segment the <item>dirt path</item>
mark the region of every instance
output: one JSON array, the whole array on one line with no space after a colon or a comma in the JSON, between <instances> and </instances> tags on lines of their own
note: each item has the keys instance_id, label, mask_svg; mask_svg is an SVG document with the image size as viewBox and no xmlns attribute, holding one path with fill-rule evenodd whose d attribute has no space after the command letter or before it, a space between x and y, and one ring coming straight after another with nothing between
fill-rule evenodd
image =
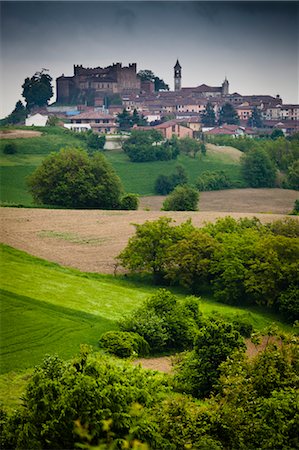
<instances>
[{"instance_id":1,"label":"dirt path","mask_svg":"<svg viewBox=\"0 0 299 450\"><path fill-rule=\"evenodd\" d=\"M162 216L171 217L179 224L190 218L195 226L202 226L205 222L214 221L218 218L226 216L226 212L172 212L150 211L111 211L89 210L59 210L8 208L1 208L0 241L9 245L25 251L33 255L67 266L90 272L114 273L115 267L115 258L126 245L130 236L134 234L135 230L134 223L139 224L143 223L147 220L155 220ZM230 213L231 216L237 218L242 217L255 216L265 223L285 217L280 215L237 213Z\"/></svg>"},{"instance_id":2,"label":"dirt path","mask_svg":"<svg viewBox=\"0 0 299 450\"><path fill-rule=\"evenodd\" d=\"M293 210L295 200L299 198L299 192L294 190L274 189L235 189L219 191L203 192L200 194L199 207L199 211L210 211L233 212L264 213L287 214ZM141 198L140 209L148 209L154 211L160 210L165 199L165 196L149 196Z\"/></svg>"}]
</instances>

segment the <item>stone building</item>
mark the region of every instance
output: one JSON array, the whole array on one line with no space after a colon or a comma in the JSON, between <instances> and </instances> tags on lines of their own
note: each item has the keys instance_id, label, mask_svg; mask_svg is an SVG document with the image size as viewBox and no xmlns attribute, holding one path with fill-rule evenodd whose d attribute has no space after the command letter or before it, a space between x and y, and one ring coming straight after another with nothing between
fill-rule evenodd
<instances>
[{"instance_id":1,"label":"stone building","mask_svg":"<svg viewBox=\"0 0 299 450\"><path fill-rule=\"evenodd\" d=\"M137 67L136 63L129 64L129 67L123 67L121 63L116 63L111 66L104 68L99 67L95 68L86 68L81 65L74 65L74 76L64 76L64 74L56 79L57 97L57 103L62 104L83 104L92 105L99 104L99 101L108 95L118 94L139 93L141 88L141 83L137 73Z\"/></svg>"}]
</instances>

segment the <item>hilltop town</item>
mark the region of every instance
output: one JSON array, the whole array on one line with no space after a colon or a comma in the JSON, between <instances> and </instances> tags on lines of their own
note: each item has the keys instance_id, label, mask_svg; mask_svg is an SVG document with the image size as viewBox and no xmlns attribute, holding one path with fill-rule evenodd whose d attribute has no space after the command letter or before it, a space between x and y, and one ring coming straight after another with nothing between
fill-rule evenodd
<instances>
[{"instance_id":1,"label":"hilltop town","mask_svg":"<svg viewBox=\"0 0 299 450\"><path fill-rule=\"evenodd\" d=\"M48 113L68 117L73 130L83 130L88 124L95 132L116 133L118 126L117 116L125 109L129 112L136 111L145 118L148 124L158 128L165 136L176 134L180 137L190 135L204 127L206 132L210 134L246 135L269 134L276 128L281 130L287 135L299 130L299 104L284 104L280 95L273 96L260 94L244 95L237 92L230 92L230 86L227 78L218 86L203 84L193 87L183 87L183 69L178 60L173 68L174 90L165 89L156 91L154 79L142 79L137 71L137 64L133 63L124 68L120 62L107 67L85 68L81 65L74 65L74 73L72 77L63 75L56 79L56 88L57 96L55 104L47 108ZM232 105L238 116L238 123L220 127L216 126L221 108L228 103ZM205 111L208 103L213 107L216 120L215 126L205 127L202 121L202 115ZM247 125L255 109L259 112L262 123L261 130L257 130Z\"/></svg>"}]
</instances>

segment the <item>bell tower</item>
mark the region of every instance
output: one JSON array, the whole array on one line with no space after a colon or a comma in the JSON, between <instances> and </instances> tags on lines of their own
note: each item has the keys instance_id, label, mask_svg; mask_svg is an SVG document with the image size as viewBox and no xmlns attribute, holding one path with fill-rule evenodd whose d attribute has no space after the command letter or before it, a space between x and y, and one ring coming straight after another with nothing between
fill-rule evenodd
<instances>
[{"instance_id":1,"label":"bell tower","mask_svg":"<svg viewBox=\"0 0 299 450\"><path fill-rule=\"evenodd\" d=\"M174 67L174 89L175 91L179 91L181 88L181 64L180 66L178 59Z\"/></svg>"}]
</instances>

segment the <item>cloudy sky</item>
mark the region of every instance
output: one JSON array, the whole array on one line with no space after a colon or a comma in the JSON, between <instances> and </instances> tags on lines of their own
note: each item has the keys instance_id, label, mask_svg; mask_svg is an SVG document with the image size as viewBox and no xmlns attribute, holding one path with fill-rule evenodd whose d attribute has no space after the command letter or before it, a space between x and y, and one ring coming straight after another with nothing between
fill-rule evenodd
<instances>
[{"instance_id":1,"label":"cloudy sky","mask_svg":"<svg viewBox=\"0 0 299 450\"><path fill-rule=\"evenodd\" d=\"M178 57L182 67L182 83L184 87L202 84L220 85L226 75L230 83L230 91L245 94L280 94L285 103L299 103L298 93L299 85L299 3L294 1L233 1L229 2L223 1L117 1L6 1L1 2L1 117L12 111L17 100L21 99L22 85L25 78L44 68L49 69L49 73L54 79L62 74L73 75L73 64L82 64L88 67L107 66L115 62L121 62L125 65L136 61L138 70L149 69L162 78L173 88L173 67Z\"/></svg>"}]
</instances>

